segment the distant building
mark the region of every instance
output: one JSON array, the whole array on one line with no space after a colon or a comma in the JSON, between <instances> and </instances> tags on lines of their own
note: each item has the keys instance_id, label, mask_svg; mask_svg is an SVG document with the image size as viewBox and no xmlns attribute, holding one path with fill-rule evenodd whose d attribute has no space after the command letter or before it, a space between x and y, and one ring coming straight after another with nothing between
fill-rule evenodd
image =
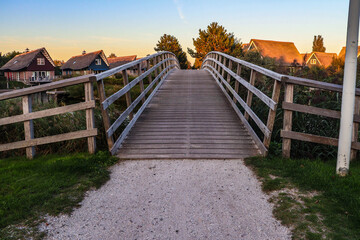
<instances>
[{"instance_id":1,"label":"distant building","mask_svg":"<svg viewBox=\"0 0 360 240\"><path fill-rule=\"evenodd\" d=\"M132 55L130 56L125 56L110 58L108 58L110 69L129 63L133 61L141 59L142 58L137 58L137 55ZM127 74L131 76L138 76L138 66L135 66L128 69L127 70ZM144 60L141 64L142 71L145 71L147 68L147 62L145 61Z\"/></svg>"},{"instance_id":2,"label":"distant building","mask_svg":"<svg viewBox=\"0 0 360 240\"><path fill-rule=\"evenodd\" d=\"M337 58L337 54L335 53L316 52L312 52L312 53L301 54L303 57L304 62L307 66L311 67L312 66L322 66L326 68L330 66L333 60Z\"/></svg>"},{"instance_id":3,"label":"distant building","mask_svg":"<svg viewBox=\"0 0 360 240\"><path fill-rule=\"evenodd\" d=\"M296 47L293 42L286 42L267 40L251 39L248 46L247 51L257 51L264 57L268 57L276 59L280 63L285 66L301 65L303 62L301 55Z\"/></svg>"},{"instance_id":4,"label":"distant building","mask_svg":"<svg viewBox=\"0 0 360 240\"><path fill-rule=\"evenodd\" d=\"M342 47L342 48L338 56L338 58L343 60L344 61L345 61L346 47ZM360 46L358 46L358 50L357 57L359 57L360 53Z\"/></svg>"},{"instance_id":5,"label":"distant building","mask_svg":"<svg viewBox=\"0 0 360 240\"><path fill-rule=\"evenodd\" d=\"M82 55L74 56L69 59L66 63L61 66L63 76L74 75L74 74L79 75L84 75L94 73L99 73L104 71L109 70L109 64L107 59L103 51L99 49L99 51L89 53L83 52Z\"/></svg>"},{"instance_id":6,"label":"distant building","mask_svg":"<svg viewBox=\"0 0 360 240\"><path fill-rule=\"evenodd\" d=\"M55 65L49 54L45 48L40 48L40 49L29 51L28 50L23 53L16 56L0 68L0 71L4 72L4 76L9 80L16 81L21 81L26 84L30 84L43 83L51 82L54 78Z\"/></svg>"},{"instance_id":7,"label":"distant building","mask_svg":"<svg viewBox=\"0 0 360 240\"><path fill-rule=\"evenodd\" d=\"M249 43L243 43L242 45L242 49L245 53L247 51L249 47Z\"/></svg>"}]
</instances>

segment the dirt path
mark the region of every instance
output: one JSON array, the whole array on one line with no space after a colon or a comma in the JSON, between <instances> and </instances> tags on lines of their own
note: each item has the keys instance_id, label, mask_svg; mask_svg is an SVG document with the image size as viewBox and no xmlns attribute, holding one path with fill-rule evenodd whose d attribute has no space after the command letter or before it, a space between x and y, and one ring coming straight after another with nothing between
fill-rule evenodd
<instances>
[{"instance_id":1,"label":"dirt path","mask_svg":"<svg viewBox=\"0 0 360 240\"><path fill-rule=\"evenodd\" d=\"M272 217L272 206L268 203L266 194L262 193L260 185L250 170L244 165L242 160L196 160L148 161L128 161L122 162L112 168L111 180L100 189L88 193L80 208L75 210L71 216L64 216L48 219L48 226L41 227L48 232L48 239L165 239L291 239L290 230L280 224Z\"/></svg>"}]
</instances>

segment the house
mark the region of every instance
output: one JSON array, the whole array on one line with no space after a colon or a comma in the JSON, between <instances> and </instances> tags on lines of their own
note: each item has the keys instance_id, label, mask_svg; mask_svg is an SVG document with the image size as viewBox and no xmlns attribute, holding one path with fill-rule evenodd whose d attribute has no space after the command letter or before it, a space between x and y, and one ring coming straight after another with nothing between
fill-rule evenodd
<instances>
[{"instance_id":1,"label":"house","mask_svg":"<svg viewBox=\"0 0 360 240\"><path fill-rule=\"evenodd\" d=\"M126 64L136 60L138 60L142 58L137 58L137 55L132 55L130 56L123 56L119 57L109 58L108 59L110 65L110 69ZM131 76L138 76L138 68L139 67L135 66L134 67L127 69L127 74ZM142 71L145 71L147 68L147 62L145 61L144 60L141 64Z\"/></svg>"},{"instance_id":2,"label":"house","mask_svg":"<svg viewBox=\"0 0 360 240\"><path fill-rule=\"evenodd\" d=\"M23 53L18 55L13 58L3 66L0 69L4 74L7 80L16 81L21 81L27 84L47 83L52 81L54 79L55 71L55 65L52 59L49 54L45 48L41 48L36 50L30 51L27 50Z\"/></svg>"},{"instance_id":3,"label":"house","mask_svg":"<svg viewBox=\"0 0 360 240\"><path fill-rule=\"evenodd\" d=\"M286 42L267 40L251 39L248 47L248 51L257 51L264 57L268 57L273 58L280 62L284 66L301 65L303 61L301 55L296 47L293 42Z\"/></svg>"},{"instance_id":4,"label":"house","mask_svg":"<svg viewBox=\"0 0 360 240\"><path fill-rule=\"evenodd\" d=\"M94 73L99 73L104 71L109 70L109 63L103 51L101 50L100 50L95 52L87 53L83 51L82 55L74 56L69 59L66 63L62 65L61 70L62 68L62 75L65 76L77 74L78 75L84 75Z\"/></svg>"},{"instance_id":5,"label":"house","mask_svg":"<svg viewBox=\"0 0 360 240\"><path fill-rule=\"evenodd\" d=\"M312 52L312 53L301 54L303 57L304 62L307 66L311 67L312 66L322 66L326 68L330 66L333 60L333 59L337 58L337 54L335 53L316 52Z\"/></svg>"},{"instance_id":6,"label":"house","mask_svg":"<svg viewBox=\"0 0 360 240\"><path fill-rule=\"evenodd\" d=\"M345 61L346 47L342 47L342 48L338 56L338 58L343 60L344 61ZM359 57L360 53L360 46L358 46L358 50L357 57Z\"/></svg>"},{"instance_id":7,"label":"house","mask_svg":"<svg viewBox=\"0 0 360 240\"><path fill-rule=\"evenodd\" d=\"M249 43L243 43L242 45L242 49L245 53L247 51L249 47Z\"/></svg>"}]
</instances>

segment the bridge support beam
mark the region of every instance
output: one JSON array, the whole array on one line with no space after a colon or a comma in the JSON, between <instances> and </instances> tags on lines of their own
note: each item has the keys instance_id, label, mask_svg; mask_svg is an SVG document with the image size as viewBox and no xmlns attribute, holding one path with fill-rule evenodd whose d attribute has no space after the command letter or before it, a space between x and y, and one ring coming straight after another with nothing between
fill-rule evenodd
<instances>
[{"instance_id":1,"label":"bridge support beam","mask_svg":"<svg viewBox=\"0 0 360 240\"><path fill-rule=\"evenodd\" d=\"M345 63L343 88L341 112L340 129L338 151L336 173L342 176L348 175L349 167L351 151L352 136L355 94L356 80L357 58L359 26L360 0L350 0L348 20L346 49Z\"/></svg>"}]
</instances>

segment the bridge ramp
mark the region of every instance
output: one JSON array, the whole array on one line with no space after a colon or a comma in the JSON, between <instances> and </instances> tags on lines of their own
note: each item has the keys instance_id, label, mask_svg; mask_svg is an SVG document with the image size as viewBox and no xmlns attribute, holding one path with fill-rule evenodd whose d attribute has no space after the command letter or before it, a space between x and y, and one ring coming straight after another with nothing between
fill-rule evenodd
<instances>
[{"instance_id":1,"label":"bridge ramp","mask_svg":"<svg viewBox=\"0 0 360 240\"><path fill-rule=\"evenodd\" d=\"M118 158L123 159L236 159L260 155L260 152L252 139L212 76L206 70L177 70L168 77L131 130L127 138L123 143L118 152Z\"/></svg>"}]
</instances>

